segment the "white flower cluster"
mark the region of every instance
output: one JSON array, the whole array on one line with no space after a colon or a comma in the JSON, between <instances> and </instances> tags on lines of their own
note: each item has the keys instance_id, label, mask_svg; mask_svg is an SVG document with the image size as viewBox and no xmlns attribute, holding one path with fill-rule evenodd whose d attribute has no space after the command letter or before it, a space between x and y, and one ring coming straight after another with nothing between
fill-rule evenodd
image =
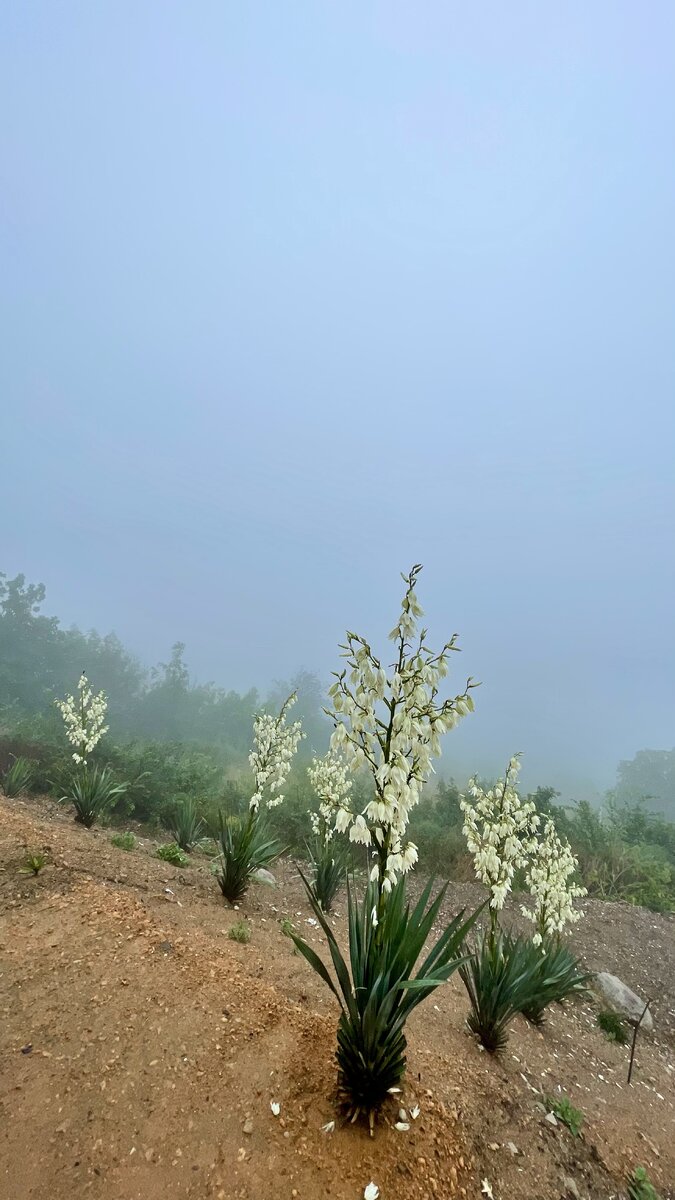
<instances>
[{"instance_id":1,"label":"white flower cluster","mask_svg":"<svg viewBox=\"0 0 675 1200\"><path fill-rule=\"evenodd\" d=\"M258 714L254 720L254 748L248 758L254 773L255 791L250 801L250 809L257 813L263 798L264 790L268 790L267 809L281 805L284 797L280 790L283 786L290 770L293 758L303 734L300 721L290 725L286 724L287 713L298 697L294 692L284 703L277 718L267 713Z\"/></svg>"},{"instance_id":2,"label":"white flower cluster","mask_svg":"<svg viewBox=\"0 0 675 1200\"><path fill-rule=\"evenodd\" d=\"M462 694L438 703L438 682L448 674L448 656L455 649L455 637L436 655L425 644L427 629L418 630L418 618L423 614L414 591L421 566L415 566L403 579L407 585L399 621L389 636L396 645L396 660L387 671L363 637L347 632L347 643L341 647L348 666L337 677L329 692L333 706L330 714L335 726L331 741L332 751L343 755L352 771L366 765L374 782L374 796L360 814L351 810L345 795L335 805L335 829L349 833L350 840L371 847L376 857L370 879L377 881L382 892L388 892L402 874L410 870L418 858L416 845L404 841L410 815L432 770L432 756L440 754L440 737L457 724L458 720L475 706L469 692L471 679Z\"/></svg>"},{"instance_id":3,"label":"white flower cluster","mask_svg":"<svg viewBox=\"0 0 675 1200\"><path fill-rule=\"evenodd\" d=\"M330 748L328 752L322 759L314 758L308 770L311 784L319 799L319 812L310 812L310 821L315 835L324 837L327 842L332 836L336 813L347 805L352 782L349 776L349 766L344 757Z\"/></svg>"},{"instance_id":4,"label":"white flower cluster","mask_svg":"<svg viewBox=\"0 0 675 1200\"><path fill-rule=\"evenodd\" d=\"M567 841L560 838L556 830L553 820L549 818L546 822L543 836L530 863L526 878L528 888L535 902L531 910L522 905L522 911L537 927L533 942L540 945L544 937L561 933L566 922L577 922L583 913L574 909L573 900L587 895L586 888L569 882L578 865Z\"/></svg>"},{"instance_id":5,"label":"white flower cluster","mask_svg":"<svg viewBox=\"0 0 675 1200\"><path fill-rule=\"evenodd\" d=\"M470 782L469 793L461 798L460 803L464 818L464 832L469 850L473 856L476 876L491 890L490 907L495 912L502 909L517 868L526 866L529 855L537 848L536 831L540 822L533 803L521 800L515 786L520 768L519 758L513 756L503 779L486 792L480 786L475 778Z\"/></svg>"},{"instance_id":6,"label":"white flower cluster","mask_svg":"<svg viewBox=\"0 0 675 1200\"><path fill-rule=\"evenodd\" d=\"M108 726L104 724L107 710L107 699L103 690L94 696L84 671L78 682L78 697L69 695L63 700L54 700L64 719L67 738L75 748L72 758L78 764L85 765L89 754L108 730Z\"/></svg>"}]
</instances>

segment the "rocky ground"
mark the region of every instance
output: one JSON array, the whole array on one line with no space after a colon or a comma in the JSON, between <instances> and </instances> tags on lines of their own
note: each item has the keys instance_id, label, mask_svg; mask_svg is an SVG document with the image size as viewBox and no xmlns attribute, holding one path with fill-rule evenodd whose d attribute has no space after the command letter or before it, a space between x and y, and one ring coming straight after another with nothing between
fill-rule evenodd
<instances>
[{"instance_id":1,"label":"rocky ground","mask_svg":"<svg viewBox=\"0 0 675 1200\"><path fill-rule=\"evenodd\" d=\"M595 1022L596 1008L589 1002L554 1010L541 1033L517 1019L505 1052L495 1059L482 1052L465 1027L466 997L456 978L418 1009L409 1027L409 1068L402 1105L422 1110L407 1133L394 1130L398 1105L383 1115L374 1140L360 1127L321 1128L333 1118L335 1002L283 934L279 922L288 917L321 949L292 863L280 864L277 889L257 885L238 914L224 904L203 856L195 855L189 868L178 870L152 856L157 843L145 838L131 854L110 845L110 830L84 830L47 800L0 800L0 1193L9 1200L87 1198L94 1200L211 1200L359 1200L371 1179L379 1186L382 1200L477 1200L491 1192L496 1200L608 1200L625 1196L626 1171L643 1164L664 1197L675 1197L675 919L622 905L587 902L587 915L574 931L573 944L591 970L608 969L653 1002L654 1033L639 1039L633 1083L626 1085L628 1049L607 1041ZM549 1120L543 1096L566 1094L585 1116L580 1138ZM46 848L50 863L36 879L18 873L26 852ZM448 914L478 899L474 885L458 884L447 895ZM252 931L249 945L230 941L227 930L243 915ZM345 905L338 902L335 925L342 927Z\"/></svg>"}]
</instances>

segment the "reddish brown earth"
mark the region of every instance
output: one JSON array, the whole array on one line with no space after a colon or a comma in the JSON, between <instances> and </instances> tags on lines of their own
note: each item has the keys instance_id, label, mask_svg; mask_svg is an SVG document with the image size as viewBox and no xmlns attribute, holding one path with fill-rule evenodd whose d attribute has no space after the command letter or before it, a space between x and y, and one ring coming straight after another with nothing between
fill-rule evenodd
<instances>
[{"instance_id":1,"label":"reddish brown earth","mask_svg":"<svg viewBox=\"0 0 675 1200\"><path fill-rule=\"evenodd\" d=\"M627 1049L605 1041L590 1003L554 1010L542 1033L515 1021L506 1051L495 1059L480 1051L464 1024L468 1004L456 978L418 1009L409 1027L409 1067L402 1104L419 1103L422 1112L406 1134L393 1129L397 1106L384 1114L373 1140L359 1127L320 1128L333 1117L335 1002L279 928L287 916L321 947L291 863L278 867L279 889L255 886L239 915L224 905L204 857L195 855L189 868L178 871L152 856L157 843L144 839L131 854L110 846L110 830L84 830L48 801L1 800L0 809L0 1195L7 1200L137 1200L212 1200L360 1200L367 1182L378 1184L382 1200L479 1200L485 1178L496 1200L604 1200L625 1195L625 1173L641 1163L664 1196L675 1197L675 920L629 907L591 902L572 940L590 968L613 970L638 991L654 997L655 1036L640 1038L632 1086L626 1085ZM539 1097L562 1090L586 1116L580 1139L546 1121ZM48 847L50 863L36 879L18 873L26 852ZM477 888L461 883L448 894L448 913L478 898ZM227 939L228 928L242 914L253 931L247 946ZM280 1117L272 1115L270 1100L281 1103ZM343 904L338 904L337 929L343 925Z\"/></svg>"}]
</instances>

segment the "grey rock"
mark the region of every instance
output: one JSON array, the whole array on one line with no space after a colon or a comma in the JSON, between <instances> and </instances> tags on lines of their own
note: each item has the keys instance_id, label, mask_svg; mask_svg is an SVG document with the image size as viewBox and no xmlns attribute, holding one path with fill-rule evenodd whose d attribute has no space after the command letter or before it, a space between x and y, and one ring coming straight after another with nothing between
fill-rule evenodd
<instances>
[{"instance_id":1,"label":"grey rock","mask_svg":"<svg viewBox=\"0 0 675 1200\"><path fill-rule=\"evenodd\" d=\"M260 868L253 872L252 877L255 881L265 884L272 887L276 887L277 885L275 877L271 872L264 868Z\"/></svg>"},{"instance_id":2,"label":"grey rock","mask_svg":"<svg viewBox=\"0 0 675 1200\"><path fill-rule=\"evenodd\" d=\"M254 1124L253 1119L249 1118L244 1122L243 1129L244 1134L249 1135L253 1134L254 1128Z\"/></svg>"},{"instance_id":3,"label":"grey rock","mask_svg":"<svg viewBox=\"0 0 675 1200\"><path fill-rule=\"evenodd\" d=\"M563 1185L568 1195L574 1197L574 1200L581 1200L581 1194L575 1180L569 1176L563 1176Z\"/></svg>"},{"instance_id":4,"label":"grey rock","mask_svg":"<svg viewBox=\"0 0 675 1200\"><path fill-rule=\"evenodd\" d=\"M545 1117L546 1122L547 1122L556 1128L558 1124L558 1120L553 1112L548 1112Z\"/></svg>"},{"instance_id":5,"label":"grey rock","mask_svg":"<svg viewBox=\"0 0 675 1200\"><path fill-rule=\"evenodd\" d=\"M612 1010L625 1017L634 1024L638 1022L643 1012L646 1002L617 977L607 972L600 972L595 978L595 986L601 995L603 999ZM653 1020L651 1014L648 1010L642 1021L641 1028L647 1031L653 1030Z\"/></svg>"}]
</instances>

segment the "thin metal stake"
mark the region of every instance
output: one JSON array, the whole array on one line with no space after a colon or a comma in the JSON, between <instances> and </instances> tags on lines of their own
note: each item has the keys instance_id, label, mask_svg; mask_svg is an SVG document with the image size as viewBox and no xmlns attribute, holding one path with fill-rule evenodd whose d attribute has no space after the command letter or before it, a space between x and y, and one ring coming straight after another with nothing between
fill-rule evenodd
<instances>
[{"instance_id":1,"label":"thin metal stake","mask_svg":"<svg viewBox=\"0 0 675 1200\"><path fill-rule=\"evenodd\" d=\"M637 1037L639 1029L651 1003L651 999L647 999L644 1009L634 1028L627 1081L630 1085L633 1068Z\"/></svg>"}]
</instances>

